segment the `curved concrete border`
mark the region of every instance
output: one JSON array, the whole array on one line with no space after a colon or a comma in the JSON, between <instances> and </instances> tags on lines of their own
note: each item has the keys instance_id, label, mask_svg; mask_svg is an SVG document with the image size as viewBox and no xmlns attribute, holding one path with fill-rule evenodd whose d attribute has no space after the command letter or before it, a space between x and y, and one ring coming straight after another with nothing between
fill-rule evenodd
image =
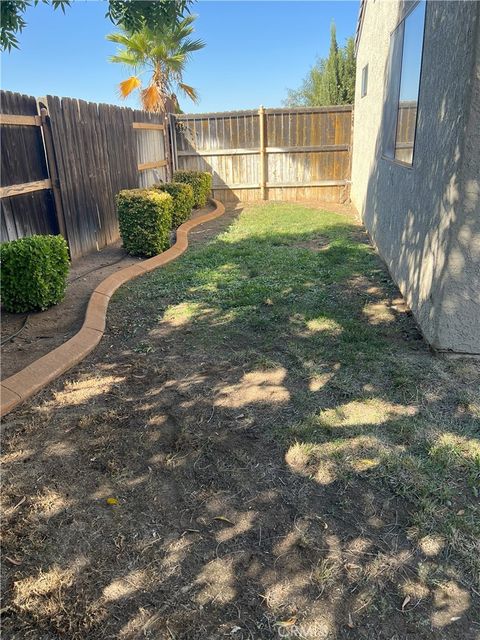
<instances>
[{"instance_id":1,"label":"curved concrete border","mask_svg":"<svg viewBox=\"0 0 480 640\"><path fill-rule=\"evenodd\" d=\"M82 360L98 345L104 333L106 322L106 314L109 301L114 292L123 284L172 261L184 253L188 246L188 235L191 229L224 214L226 208L219 201L211 200L216 207L214 211L189 220L181 225L176 231L176 243L163 253L132 266L123 269L109 276L98 285L91 295L82 328L69 340L15 374L1 381L1 400L0 413L2 417Z\"/></svg>"}]
</instances>

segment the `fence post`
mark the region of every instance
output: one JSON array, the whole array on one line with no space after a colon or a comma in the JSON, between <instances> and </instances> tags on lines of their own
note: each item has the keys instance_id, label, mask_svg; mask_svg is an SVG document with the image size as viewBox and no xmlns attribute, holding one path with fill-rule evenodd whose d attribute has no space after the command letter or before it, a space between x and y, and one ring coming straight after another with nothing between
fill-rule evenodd
<instances>
[{"instance_id":1,"label":"fence post","mask_svg":"<svg viewBox=\"0 0 480 640\"><path fill-rule=\"evenodd\" d=\"M41 102L39 102L43 136L48 170L51 182L57 221L61 235L68 241L68 237L66 227L58 174L54 146L50 120L47 107Z\"/></svg>"},{"instance_id":2,"label":"fence post","mask_svg":"<svg viewBox=\"0 0 480 640\"><path fill-rule=\"evenodd\" d=\"M170 136L169 119L166 110L164 113L164 129L163 133L165 154L165 158L167 162L166 169L166 176L167 182L171 181L173 175L172 170Z\"/></svg>"},{"instance_id":3,"label":"fence post","mask_svg":"<svg viewBox=\"0 0 480 640\"><path fill-rule=\"evenodd\" d=\"M266 187L267 179L267 167L266 163L267 159L266 150L266 138L265 115L264 107L261 105L258 112L259 118L260 147L259 149L260 153L259 155L260 167L260 178L261 200L267 200L267 191Z\"/></svg>"},{"instance_id":4,"label":"fence post","mask_svg":"<svg viewBox=\"0 0 480 640\"><path fill-rule=\"evenodd\" d=\"M176 171L178 168L177 147L176 132L176 119L174 113L168 113L169 129L169 135L171 152L171 156L172 172Z\"/></svg>"}]
</instances>

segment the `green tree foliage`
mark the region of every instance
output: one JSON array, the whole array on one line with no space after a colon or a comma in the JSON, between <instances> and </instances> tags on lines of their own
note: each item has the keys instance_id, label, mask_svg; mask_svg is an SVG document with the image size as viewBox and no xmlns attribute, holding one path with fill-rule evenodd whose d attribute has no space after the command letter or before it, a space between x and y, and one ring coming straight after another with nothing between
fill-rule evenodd
<instances>
[{"instance_id":1,"label":"green tree foliage","mask_svg":"<svg viewBox=\"0 0 480 640\"><path fill-rule=\"evenodd\" d=\"M335 24L331 25L331 38L329 54L327 58L320 58L310 70L298 90L289 90L287 98L284 102L287 107L304 106L322 106L346 104L352 104L354 100L355 78L355 66L354 43L353 37L348 38L344 47L338 47Z\"/></svg>"},{"instance_id":2,"label":"green tree foliage","mask_svg":"<svg viewBox=\"0 0 480 640\"><path fill-rule=\"evenodd\" d=\"M136 32L145 27L154 30L166 24L173 24L179 21L193 0L108 0L106 15L116 26L121 25L130 32ZM24 14L28 7L37 5L41 3L50 5L55 9L59 8L64 12L73 0L0 0L0 50L10 50L19 46L17 35L23 30L26 25Z\"/></svg>"}]
</instances>

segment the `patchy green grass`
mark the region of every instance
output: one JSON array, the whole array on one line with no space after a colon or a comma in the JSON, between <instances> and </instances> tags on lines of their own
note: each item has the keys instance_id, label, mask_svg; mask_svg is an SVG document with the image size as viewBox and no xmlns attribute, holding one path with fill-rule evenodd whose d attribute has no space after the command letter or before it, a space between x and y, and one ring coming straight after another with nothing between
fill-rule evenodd
<instances>
[{"instance_id":1,"label":"patchy green grass","mask_svg":"<svg viewBox=\"0 0 480 640\"><path fill-rule=\"evenodd\" d=\"M447 362L430 354L410 315L404 311L399 294L360 227L347 215L287 204L272 204L248 207L226 233L204 247L190 252L181 260L122 290L118 297L141 309L145 331L153 327L152 318L162 318L176 327L188 323L191 348L215 352L250 371L286 370L287 376L282 382L291 397L285 419L265 426L270 435L284 443L287 461L298 471L323 483L352 483L360 475L376 485L386 486L405 501L410 521L408 535L419 544L428 536L435 536L443 553L465 570L469 581L478 579L480 571L480 514L478 492L480 475L478 367L469 361Z\"/></svg>"},{"instance_id":2,"label":"patchy green grass","mask_svg":"<svg viewBox=\"0 0 480 640\"><path fill-rule=\"evenodd\" d=\"M224 234L215 236L236 217L232 211L192 233L192 246L180 259L121 288L110 303L105 336L97 349L76 368L6 417L2 451L4 633L8 638L132 639L141 637L192 640L223 638L276 640L280 637L391 640L395 638L462 640L478 638L480 614L480 497L480 379L478 363L466 360L449 361L431 354L383 265L352 215L303 206L272 203L246 207Z\"/></svg>"}]
</instances>

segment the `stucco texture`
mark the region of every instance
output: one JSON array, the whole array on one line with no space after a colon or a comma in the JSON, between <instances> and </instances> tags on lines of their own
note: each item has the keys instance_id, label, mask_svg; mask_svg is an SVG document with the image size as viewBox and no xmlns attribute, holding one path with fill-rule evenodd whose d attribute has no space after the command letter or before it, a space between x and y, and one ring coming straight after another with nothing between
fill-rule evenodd
<instances>
[{"instance_id":1,"label":"stucco texture","mask_svg":"<svg viewBox=\"0 0 480 640\"><path fill-rule=\"evenodd\" d=\"M406 167L383 157L382 125L386 95L386 73L391 33L402 18L403 4L399 2L373 2L369 0L366 5L358 49L354 124L351 197L361 215L372 239L411 308L425 337L437 349L480 354L480 2L426 2L425 33L413 167ZM369 63L368 91L366 97L360 98L362 68Z\"/></svg>"}]
</instances>

